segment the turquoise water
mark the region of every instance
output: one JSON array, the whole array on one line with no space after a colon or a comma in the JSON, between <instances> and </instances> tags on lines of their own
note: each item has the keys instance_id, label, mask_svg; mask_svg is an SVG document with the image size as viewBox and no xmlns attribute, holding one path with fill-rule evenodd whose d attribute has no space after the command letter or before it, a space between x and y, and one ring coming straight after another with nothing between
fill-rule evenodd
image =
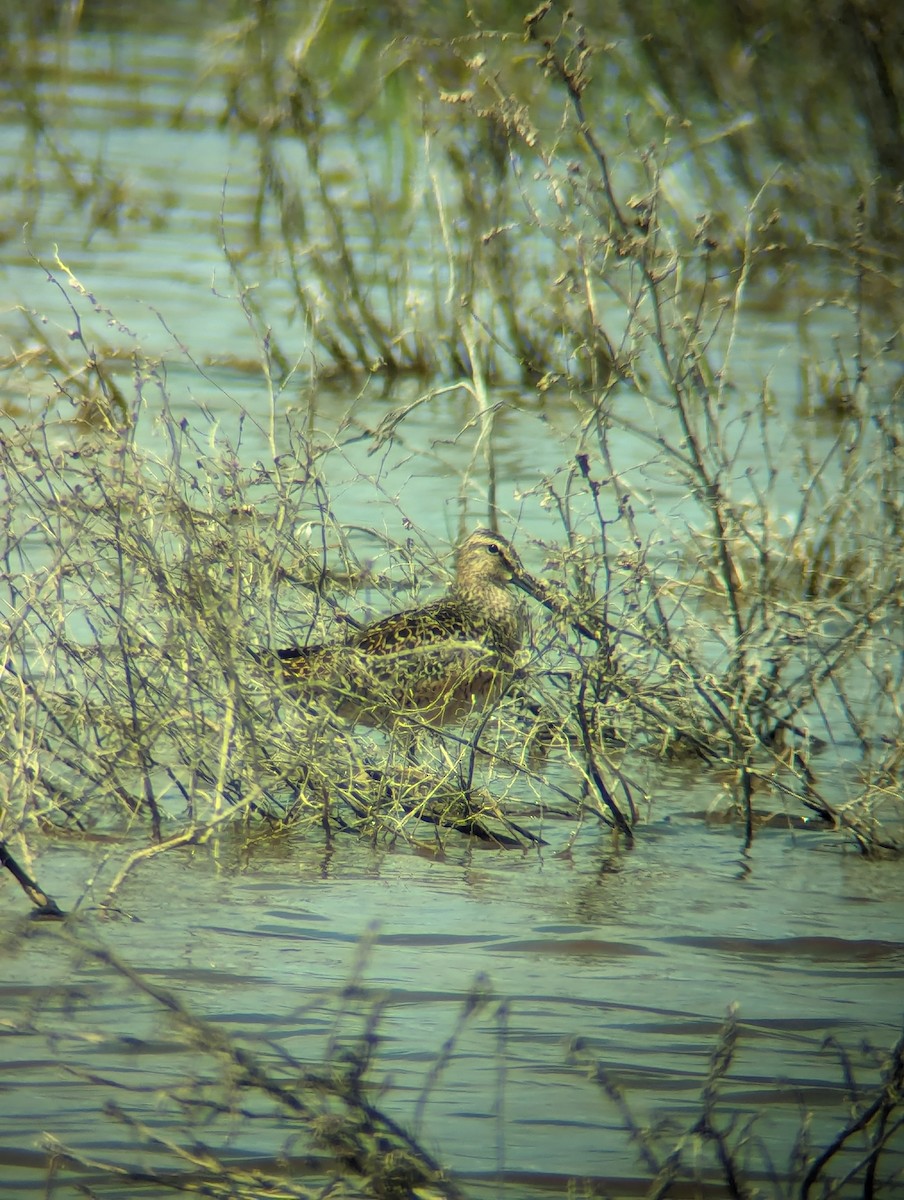
<instances>
[{"instance_id":1,"label":"turquoise water","mask_svg":"<svg viewBox=\"0 0 904 1200\"><path fill-rule=\"evenodd\" d=\"M521 1173L512 1195L539 1196L563 1193L569 1178L596 1180L613 1194L632 1194L638 1183L636 1155L614 1104L590 1075L597 1063L620 1086L636 1120L682 1130L696 1121L709 1058L730 1005L739 1006L740 1038L734 1063L720 1090L719 1112L751 1120L781 1175L805 1111L811 1114L813 1141L820 1146L844 1125L842 1046L862 1085L875 1079L874 1048L889 1046L897 1036L904 946L900 938L901 874L894 864L867 864L828 834L783 830L764 831L744 858L735 832L688 814L682 799L665 795L633 851L616 850L606 837L587 838L571 862L555 855L564 831L551 830L552 848L524 855L451 848L444 862L405 853L373 852L350 839L329 852L298 839L271 839L245 850L170 852L134 872L116 899L131 919L101 921L91 905L123 850L113 846L108 868L98 870L99 849L50 847L40 857L41 878L67 907L77 900L87 873L99 876L83 900L75 939L100 944L278 1069L281 1053L316 1066L335 1042L356 1037L375 1005L383 1006L372 1078L383 1109L409 1125L420 1113L422 1139L479 1195L495 1195L509 1172ZM24 1195L41 1187L40 1155L20 1160L45 1131L103 1160L167 1162L167 1155L135 1151L133 1137L102 1109L111 1100L177 1138L183 1122L153 1091L218 1069L157 1006L104 965L77 957L56 927L45 926L3 961L1 1000L9 1036L0 1165ZM233 1115L195 1129L197 1136L241 1160L269 1162L291 1135L291 1123L271 1115L249 1125ZM475 980L489 998L455 1031ZM431 1067L454 1035L447 1065L427 1092Z\"/></svg>"}]
</instances>

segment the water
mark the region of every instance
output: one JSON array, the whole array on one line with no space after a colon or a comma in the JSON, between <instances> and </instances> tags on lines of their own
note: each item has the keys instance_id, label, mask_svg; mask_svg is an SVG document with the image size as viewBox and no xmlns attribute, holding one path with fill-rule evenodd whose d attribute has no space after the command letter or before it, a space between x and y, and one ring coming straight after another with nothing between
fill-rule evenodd
<instances>
[{"instance_id":1,"label":"water","mask_svg":"<svg viewBox=\"0 0 904 1200\"><path fill-rule=\"evenodd\" d=\"M209 846L166 852L137 866L115 898L122 914L106 920L98 908L115 873L145 839L34 838L35 874L73 918L71 928L17 924L26 902L6 877L7 938L0 964L0 1015L6 1066L0 1089L0 1178L11 1195L44 1194L48 1172L44 1134L103 1162L186 1168L105 1107L111 1103L181 1145L192 1120L164 1096L199 1076L221 1078L223 1062L150 996L83 945L114 955L199 1017L243 1042L275 1069L284 1053L313 1066L359 1035L379 1007L372 1081L382 1109L411 1126L474 1196L562 1196L570 1179L589 1180L608 1195L645 1194L648 1179L619 1108L593 1076L597 1064L618 1085L637 1124L661 1129L661 1157L697 1121L710 1058L729 1009L738 1005L741 1038L716 1109L726 1120L754 1121L749 1171L783 1176L804 1122L815 1147L826 1145L848 1121L845 1063L865 1091L879 1080L878 1051L892 1046L901 1028L904 880L898 863L862 860L844 835L779 819L744 850L738 828L720 818L726 795L713 775L657 766L647 771L652 800L632 848L587 822L567 854L571 825L551 818L543 829L549 845L526 853L493 851L449 837L443 854L372 847L340 835L328 849L318 838L228 835ZM456 492L477 445L477 426L461 431L474 409L462 392L434 398L406 418L394 441L377 447L373 432L389 409L422 395L422 384L401 383L387 395L373 380L354 403L343 383L307 390L304 370L271 409L258 367L260 344L241 312L217 242L221 202L243 208L254 187L246 144L213 125L219 95L215 79L196 86L197 41L147 34L139 38L76 38L69 57L70 145L126 177L138 216L86 238L89 220L51 188L24 241L49 266L54 246L101 307L72 295L97 341L166 357L171 411L205 436L232 441L245 466L286 448L283 406L309 411L315 436L336 447L329 460L331 497L339 521L397 530L412 512L427 539L454 539L462 506ZM542 403L504 390L494 446L501 500L527 534L550 538L543 480L564 478L586 410L552 396ZM290 1120L262 1104L254 1121L236 1104L191 1132L234 1161L271 1167L298 1148ZM15 240L4 245L7 294L43 316L65 336L74 314ZM771 383L787 409L796 390L795 367L771 347L788 339L790 315L778 313L745 342L752 377L777 360ZM686 496L665 473L636 496L642 531L651 532L662 509L684 524ZM652 453L642 430L617 436L615 454L626 479ZM0 146L7 158L21 154L21 131L8 119ZM764 469L757 446L744 442L737 475ZM277 332L305 357L305 340L287 316ZM133 1194L97 1169L93 1181L105 1196ZM57 1200L76 1195L72 1172L51 1188ZM191 118L174 126L168 115L188 96ZM267 282L270 311L280 313L279 278ZM150 413L143 437L166 444ZM49 389L40 379L27 402L40 405ZM17 313L6 312L4 328L19 337ZM831 765L853 771L843 746ZM483 998L468 1018L461 1016L474 993ZM228 1083L210 1083L209 1093L228 1095Z\"/></svg>"},{"instance_id":2,"label":"water","mask_svg":"<svg viewBox=\"0 0 904 1200\"><path fill-rule=\"evenodd\" d=\"M117 899L132 919L101 921L89 903L104 884L96 847L51 845L40 855L40 877L68 907L93 872L99 877L74 931L75 940L96 941L272 1064L282 1052L317 1065L330 1038L352 1037L375 1003L384 1004L373 1080L387 1083L379 1104L404 1122L413 1122L435 1057L455 1034L448 1064L423 1101L422 1137L481 1195L491 1195L506 1171L520 1172L517 1195L549 1195L575 1176L636 1186L637 1160L614 1105L588 1074L597 1062L622 1088L635 1118L687 1129L696 1119L710 1055L730 1005L739 1008L740 1045L719 1101L722 1112L751 1117L780 1170L806 1111L811 1113L813 1140L820 1145L844 1124L845 1079L837 1045L844 1047L862 1086L876 1077L872 1051L894 1042L900 1025L904 882L895 864L867 864L828 833L774 829L762 833L744 855L736 831L689 815L680 801L667 799L630 852L595 834L567 861L551 848L523 855L452 847L445 860L368 849L350 839L330 851L288 837L162 856L135 871ZM1 1158L5 1177L24 1194L41 1186L38 1163L18 1159L45 1130L91 1154L134 1164L130 1138L100 1111L107 1100L175 1134L152 1091L210 1068L153 1003L91 959L78 961L57 927L45 926L4 960L2 995L9 1033ZM236 1127L228 1150L240 1159L276 1155L289 1132L285 1119ZM456 1025L474 984L490 996L456 1035ZM362 990L345 997L341 989L353 980Z\"/></svg>"}]
</instances>

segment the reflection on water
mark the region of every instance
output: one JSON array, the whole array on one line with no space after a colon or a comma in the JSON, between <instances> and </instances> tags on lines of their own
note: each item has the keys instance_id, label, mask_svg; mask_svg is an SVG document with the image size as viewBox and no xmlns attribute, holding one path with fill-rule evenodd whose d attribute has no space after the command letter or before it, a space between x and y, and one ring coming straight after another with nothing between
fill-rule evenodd
<instances>
[{"instance_id":1,"label":"reflection on water","mask_svg":"<svg viewBox=\"0 0 904 1200\"><path fill-rule=\"evenodd\" d=\"M624 1195L644 1185L620 1112L592 1076L597 1063L621 1089L637 1122L663 1122L676 1131L693 1125L719 1029L731 1004L740 1006L740 1045L718 1102L726 1115L756 1119L755 1127L780 1175L807 1111L814 1145L822 1145L845 1124L843 1048L862 1087L877 1079L874 1053L895 1041L900 1019L902 879L896 865L868 865L843 851L832 834L762 833L741 871L737 836L676 814L646 829L633 851L618 853L590 844L572 861L560 860L552 847L525 855L453 849L444 861L367 849L351 839L327 854L290 837L165 856L131 876L119 899L133 919L100 921L88 894L72 934L103 945L193 1010L273 1062L284 1052L313 1067L359 1030L379 1005L374 1083L383 1086L379 1105L413 1128L478 1195L495 1195L507 1171L519 1173L514 1195L555 1195L573 1177L624 1182ZM24 1193L40 1190L45 1168L35 1140L43 1131L87 1153L135 1166L135 1138L127 1126L101 1113L113 1100L133 1116L175 1132L157 1108L156 1091L212 1069L155 1005L98 961L81 957L57 926L42 926L24 944L6 946L0 987L9 1068L0 1098L2 1175ZM284 1117L241 1122L235 1114L198 1132L243 1162L279 1156L291 1134ZM39 869L62 901L73 904L98 855L72 845L46 847ZM462 1024L462 1012L475 988L488 999Z\"/></svg>"}]
</instances>

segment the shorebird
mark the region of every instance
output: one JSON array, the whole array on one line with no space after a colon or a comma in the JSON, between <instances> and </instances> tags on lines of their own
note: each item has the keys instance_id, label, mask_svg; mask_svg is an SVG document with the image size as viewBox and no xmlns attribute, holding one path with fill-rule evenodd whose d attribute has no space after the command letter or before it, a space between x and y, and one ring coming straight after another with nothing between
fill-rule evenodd
<instances>
[{"instance_id":1,"label":"shorebird","mask_svg":"<svg viewBox=\"0 0 904 1200\"><path fill-rule=\"evenodd\" d=\"M346 642L292 647L275 652L283 678L299 695L324 698L333 710L357 723L389 727L404 715L434 726L459 723L472 711L483 709L498 700L512 680L526 627L526 617L511 589L515 587L539 599L539 585L524 568L515 549L506 538L483 527L472 532L458 549L454 582L443 597L424 606L391 614L355 631Z\"/></svg>"}]
</instances>

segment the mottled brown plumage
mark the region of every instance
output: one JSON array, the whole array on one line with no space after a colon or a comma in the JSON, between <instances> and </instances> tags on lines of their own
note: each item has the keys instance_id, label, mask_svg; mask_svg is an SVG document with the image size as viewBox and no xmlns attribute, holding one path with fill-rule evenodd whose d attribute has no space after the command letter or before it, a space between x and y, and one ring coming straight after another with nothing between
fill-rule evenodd
<instances>
[{"instance_id":1,"label":"mottled brown plumage","mask_svg":"<svg viewBox=\"0 0 904 1200\"><path fill-rule=\"evenodd\" d=\"M284 678L301 695L323 697L338 712L359 723L388 726L404 713L434 725L460 722L468 713L498 699L511 679L526 626L525 615L509 589L513 586L535 596L539 587L523 567L513 546L502 536L480 528L468 537L457 553L455 581L444 597L422 607L391 614L355 632L348 642L284 649L277 652Z\"/></svg>"}]
</instances>

